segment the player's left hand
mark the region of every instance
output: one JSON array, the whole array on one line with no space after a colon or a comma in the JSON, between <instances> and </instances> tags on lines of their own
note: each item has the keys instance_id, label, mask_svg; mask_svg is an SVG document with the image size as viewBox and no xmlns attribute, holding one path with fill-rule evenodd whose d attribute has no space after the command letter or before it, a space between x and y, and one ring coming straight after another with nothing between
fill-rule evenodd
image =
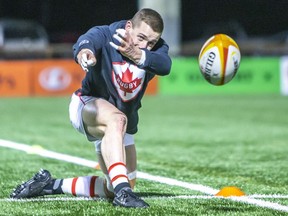
<instances>
[{"instance_id":1,"label":"player's left hand","mask_svg":"<svg viewBox=\"0 0 288 216\"><path fill-rule=\"evenodd\" d=\"M135 45L132 39L130 34L124 29L117 29L115 34L113 36L116 40L120 42L120 44L119 46L112 42L110 42L110 45L117 50L121 52L120 53L130 59L136 63L138 62L138 61L141 57L142 53L139 47Z\"/></svg>"}]
</instances>

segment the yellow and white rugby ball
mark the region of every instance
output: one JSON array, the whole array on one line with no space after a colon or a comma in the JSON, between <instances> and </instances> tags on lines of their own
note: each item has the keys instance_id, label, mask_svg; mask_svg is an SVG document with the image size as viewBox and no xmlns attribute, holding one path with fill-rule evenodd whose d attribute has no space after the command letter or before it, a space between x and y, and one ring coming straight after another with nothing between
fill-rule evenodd
<instances>
[{"instance_id":1,"label":"yellow and white rugby ball","mask_svg":"<svg viewBox=\"0 0 288 216\"><path fill-rule=\"evenodd\" d=\"M224 34L216 34L207 40L202 47L198 58L200 70L205 79L210 83L214 85L223 85L229 82L235 76L240 65L241 57L240 50L236 42L230 37Z\"/></svg>"}]
</instances>

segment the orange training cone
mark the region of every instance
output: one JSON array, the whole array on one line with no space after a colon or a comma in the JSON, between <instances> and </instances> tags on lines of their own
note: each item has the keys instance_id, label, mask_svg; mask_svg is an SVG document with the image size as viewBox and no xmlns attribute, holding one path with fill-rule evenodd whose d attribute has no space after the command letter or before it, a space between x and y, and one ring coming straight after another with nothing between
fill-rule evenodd
<instances>
[{"instance_id":1,"label":"orange training cone","mask_svg":"<svg viewBox=\"0 0 288 216\"><path fill-rule=\"evenodd\" d=\"M217 194L214 195L217 196L221 196L225 197L234 196L245 196L245 193L238 188L233 186L228 186L230 187L225 187L220 190Z\"/></svg>"},{"instance_id":2,"label":"orange training cone","mask_svg":"<svg viewBox=\"0 0 288 216\"><path fill-rule=\"evenodd\" d=\"M98 163L97 163L94 168L94 169L99 170L101 170L100 164Z\"/></svg>"}]
</instances>

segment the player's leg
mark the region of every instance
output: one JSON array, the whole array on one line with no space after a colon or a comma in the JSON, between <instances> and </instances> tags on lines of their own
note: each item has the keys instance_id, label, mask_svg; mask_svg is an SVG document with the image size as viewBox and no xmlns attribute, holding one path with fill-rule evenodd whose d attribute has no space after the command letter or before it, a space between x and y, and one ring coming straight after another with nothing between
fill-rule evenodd
<instances>
[{"instance_id":1,"label":"player's leg","mask_svg":"<svg viewBox=\"0 0 288 216\"><path fill-rule=\"evenodd\" d=\"M112 190L112 192L107 189L107 182L105 178L104 177L96 176L82 176L80 177L69 178L61 179L57 179L53 182L45 187L44 190L45 194L43 195L55 194L59 194L63 193L68 194L79 197L90 197L95 198L93 197L108 198L114 198L114 194ZM54 190L58 188L58 191ZM56 182L59 181L58 183Z\"/></svg>"},{"instance_id":2,"label":"player's leg","mask_svg":"<svg viewBox=\"0 0 288 216\"><path fill-rule=\"evenodd\" d=\"M96 99L91 101L84 106L82 113L83 122L86 133L93 137L101 139L102 137L101 151L105 164L108 169L111 181L114 188L118 193L117 186L122 187L129 186L126 170L125 161L125 153L123 143L124 135L126 131L127 120L126 116L110 103L103 99Z\"/></svg>"},{"instance_id":3,"label":"player's leg","mask_svg":"<svg viewBox=\"0 0 288 216\"><path fill-rule=\"evenodd\" d=\"M132 189L135 189L136 184L137 170L137 158L135 145L134 144L132 145L125 146L126 155L126 159L127 173L130 185Z\"/></svg>"},{"instance_id":4,"label":"player's leg","mask_svg":"<svg viewBox=\"0 0 288 216\"><path fill-rule=\"evenodd\" d=\"M126 159L127 175L129 183L132 189L134 189L136 182L137 167L136 148L135 148L133 135L127 134L125 134L124 139L124 145L125 147ZM108 171L101 153L101 140L97 140L95 143L95 147L99 164L108 182L108 187L111 192L111 188L113 191L113 188L111 184L110 185L111 181L108 174Z\"/></svg>"},{"instance_id":5,"label":"player's leg","mask_svg":"<svg viewBox=\"0 0 288 216\"><path fill-rule=\"evenodd\" d=\"M113 201L113 205L128 207L148 207L149 205L139 198L133 193L128 180L126 162L126 156L123 141L126 131L127 121L127 117L113 105L106 100L98 98L87 103L83 108L82 115L83 122L86 134L87 134L98 139L102 137L101 148L101 152L105 166L108 170L108 174L114 190L115 197Z\"/></svg>"},{"instance_id":6,"label":"player's leg","mask_svg":"<svg viewBox=\"0 0 288 216\"><path fill-rule=\"evenodd\" d=\"M90 141L102 140L101 150L106 167L112 171L109 174L111 179L115 179L112 182L114 188L116 188L116 192L123 187L129 187L125 164L125 153L123 145L123 139L126 129L127 120L126 116L110 103L106 100L89 96L84 96L73 94L71 100L69 108L70 120L73 126L80 132L86 135L87 139Z\"/></svg>"},{"instance_id":7,"label":"player's leg","mask_svg":"<svg viewBox=\"0 0 288 216\"><path fill-rule=\"evenodd\" d=\"M90 197L110 198L114 198L114 193L108 190L107 189L107 182L104 177L94 176L86 176L70 178L60 179L56 179L52 177L49 171L41 169L38 173L35 174L32 178L18 186L14 189L10 196L12 198L18 199L35 197L47 195L70 194L75 196Z\"/></svg>"}]
</instances>

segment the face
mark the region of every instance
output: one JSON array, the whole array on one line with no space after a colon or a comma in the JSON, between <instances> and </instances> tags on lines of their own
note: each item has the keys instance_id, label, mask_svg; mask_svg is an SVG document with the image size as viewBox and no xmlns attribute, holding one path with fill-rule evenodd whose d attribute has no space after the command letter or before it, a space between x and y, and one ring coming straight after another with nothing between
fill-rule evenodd
<instances>
[{"instance_id":1,"label":"face","mask_svg":"<svg viewBox=\"0 0 288 216\"><path fill-rule=\"evenodd\" d=\"M144 22L141 22L139 26L134 26L133 28L131 21L128 21L126 25L125 30L129 32L133 41L135 46L137 46L140 48L146 48L149 50L151 50L155 45L160 38L161 36L161 34L154 31L153 31L151 27Z\"/></svg>"}]
</instances>

